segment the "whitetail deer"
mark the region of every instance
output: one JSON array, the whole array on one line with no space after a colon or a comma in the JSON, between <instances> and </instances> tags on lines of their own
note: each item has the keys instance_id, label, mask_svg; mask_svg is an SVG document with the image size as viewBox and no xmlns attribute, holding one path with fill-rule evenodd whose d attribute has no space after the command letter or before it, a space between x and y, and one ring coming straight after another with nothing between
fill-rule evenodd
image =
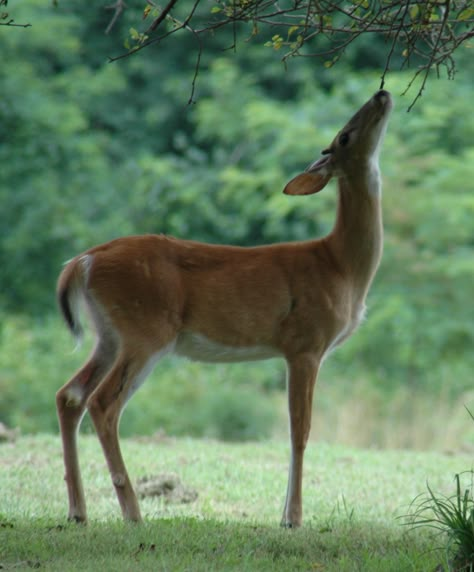
<instances>
[{"instance_id":1,"label":"whitetail deer","mask_svg":"<svg viewBox=\"0 0 474 572\"><path fill-rule=\"evenodd\" d=\"M389 92L379 91L356 113L315 163L288 183L284 191L288 195L305 195L320 191L333 176L338 178L339 194L337 217L333 231L323 239L250 248L211 245L154 235L124 237L95 247L71 260L60 275L58 285L58 301L67 325L77 337L82 332L78 316L78 301L83 301L96 331L97 343L89 360L57 394L57 406L63 445L69 503L69 519L84 523L87 518L76 443L78 429L86 408L90 413L105 455L124 518L134 521L141 521L140 509L121 454L118 435L119 419L125 404L144 381L160 357L170 352L196 360L211 362L228 362L265 359L280 356L287 361L291 444L291 463L282 526L300 526L302 519L302 484L303 456L310 429L313 389L320 364L327 353L352 333L364 315L366 295L380 260L382 249L381 190L378 156L392 103Z\"/></svg>"}]
</instances>

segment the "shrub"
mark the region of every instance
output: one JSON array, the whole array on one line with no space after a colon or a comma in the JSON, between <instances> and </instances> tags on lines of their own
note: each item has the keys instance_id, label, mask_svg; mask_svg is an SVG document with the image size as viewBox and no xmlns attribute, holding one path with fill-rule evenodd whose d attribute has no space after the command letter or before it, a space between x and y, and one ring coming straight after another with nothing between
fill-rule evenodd
<instances>
[{"instance_id":1,"label":"shrub","mask_svg":"<svg viewBox=\"0 0 474 572\"><path fill-rule=\"evenodd\" d=\"M227 441L238 441L261 440L270 437L276 420L276 411L268 397L252 389L226 386L213 392L207 401L204 411L207 418L211 436Z\"/></svg>"},{"instance_id":2,"label":"shrub","mask_svg":"<svg viewBox=\"0 0 474 572\"><path fill-rule=\"evenodd\" d=\"M170 357L161 361L151 376L131 401L121 420L121 435L126 436L152 434L160 429L174 435L210 436L231 440L263 438L269 436L276 416L268 400L275 391L271 389L271 380L278 380L285 367L279 362L239 365L206 365ZM85 339L84 346L74 352L74 341L57 316L36 320L16 316L7 316L1 321L0 338L0 421L10 427L19 428L23 433L58 432L55 403L55 393L85 361L93 343L90 336ZM82 431L93 430L87 416ZM224 385L222 379L232 379L232 385ZM248 385L249 376L252 380L252 387Z\"/></svg>"},{"instance_id":3,"label":"shrub","mask_svg":"<svg viewBox=\"0 0 474 572\"><path fill-rule=\"evenodd\" d=\"M443 534L446 539L441 545L439 549L444 550L449 571L458 572L471 572L474 568L474 500L472 492L472 481L474 474L473 470L467 472L471 479L471 487L463 490L461 483L461 476L457 473L455 477L456 485L456 491L454 495L448 496L435 492L427 485L428 492L413 501L414 511L410 517L409 522L414 528L424 526L429 527ZM445 570L441 565L437 570Z\"/></svg>"}]
</instances>

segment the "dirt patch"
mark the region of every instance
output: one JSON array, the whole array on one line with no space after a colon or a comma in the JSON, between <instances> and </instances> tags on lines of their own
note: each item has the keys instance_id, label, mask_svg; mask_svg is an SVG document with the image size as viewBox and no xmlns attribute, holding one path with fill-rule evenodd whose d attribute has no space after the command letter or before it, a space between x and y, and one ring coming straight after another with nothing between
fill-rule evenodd
<instances>
[{"instance_id":1,"label":"dirt patch","mask_svg":"<svg viewBox=\"0 0 474 572\"><path fill-rule=\"evenodd\" d=\"M147 476L142 478L137 481L136 489L137 493L140 498L151 497L163 497L165 502L174 504L194 502L198 496L197 491L184 485L176 474L170 473L151 476Z\"/></svg>"},{"instance_id":2,"label":"dirt patch","mask_svg":"<svg viewBox=\"0 0 474 572\"><path fill-rule=\"evenodd\" d=\"M9 429L4 423L0 422L0 443L3 442L12 442L16 441L16 440L19 435L19 430L17 429Z\"/></svg>"}]
</instances>

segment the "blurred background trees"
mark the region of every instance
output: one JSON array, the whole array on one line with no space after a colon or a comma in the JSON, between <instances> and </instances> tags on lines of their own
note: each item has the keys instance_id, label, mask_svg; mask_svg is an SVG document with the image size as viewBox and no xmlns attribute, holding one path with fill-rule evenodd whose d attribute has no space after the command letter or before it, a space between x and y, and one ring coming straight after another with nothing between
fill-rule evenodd
<instances>
[{"instance_id":1,"label":"blurred background trees","mask_svg":"<svg viewBox=\"0 0 474 572\"><path fill-rule=\"evenodd\" d=\"M376 37L351 44L343 61L332 67L301 57L283 67L277 50L257 44L240 46L236 54L222 51L232 40L231 33L208 39L192 106L187 104L196 63L191 34L112 64L105 57L114 53L119 38L128 36L130 23L125 15L107 36L103 33L111 14L83 8L77 1L54 9L37 0L15 3L15 19L35 24L26 30L0 28L0 204L0 421L30 431L56 431L54 393L80 363L85 353L69 354L73 344L55 311L55 282L63 262L94 244L127 234L153 232L218 243L253 245L276 241L306 239L326 233L332 225L336 203L334 187L314 197L292 198L281 194L284 184L318 155L357 106L378 89L385 61ZM369 298L368 320L351 340L325 363L316 395L316 436L351 442L358 430L361 445L446 446L446 438L474 444L474 436L459 423L464 404L472 407L472 373L474 369L474 311L472 301L474 278L474 118L472 111L474 60L468 48L456 56L459 70L454 81L432 79L414 109L407 113L411 98L401 97L411 73L390 73L385 84L397 101L382 154L386 240L383 262ZM206 366L168 360L155 372L130 405L122 424L124 434L150 433L161 427L169 433L255 439L279 432L284 409L284 366L278 360L256 365Z\"/></svg>"}]
</instances>

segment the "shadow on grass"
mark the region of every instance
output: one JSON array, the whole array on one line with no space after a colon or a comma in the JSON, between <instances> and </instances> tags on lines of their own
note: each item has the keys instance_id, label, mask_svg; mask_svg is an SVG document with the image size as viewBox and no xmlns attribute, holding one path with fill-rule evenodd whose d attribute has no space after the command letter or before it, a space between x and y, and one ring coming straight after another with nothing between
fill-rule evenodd
<instances>
[{"instance_id":1,"label":"shadow on grass","mask_svg":"<svg viewBox=\"0 0 474 572\"><path fill-rule=\"evenodd\" d=\"M30 570L35 567L44 570L102 570L166 570L181 571L262 570L371 571L376 572L433 571L441 556L432 552L429 536L420 531L408 532L395 523L382 524L370 522L337 521L330 526L313 524L297 530L287 530L258 524L175 518L149 521L142 526L125 524L121 522L91 523L88 527L71 524L64 525L42 520L25 520L0 524L0 570Z\"/></svg>"}]
</instances>

